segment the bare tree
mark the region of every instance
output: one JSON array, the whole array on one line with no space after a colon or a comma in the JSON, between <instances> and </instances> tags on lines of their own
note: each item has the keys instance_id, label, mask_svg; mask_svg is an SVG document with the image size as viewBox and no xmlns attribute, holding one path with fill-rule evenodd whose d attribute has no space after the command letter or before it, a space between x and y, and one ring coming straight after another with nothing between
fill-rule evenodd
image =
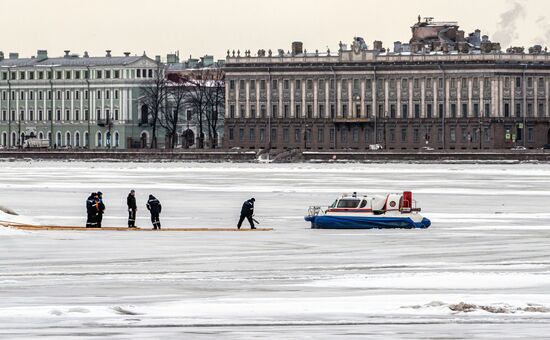
<instances>
[{"instance_id":1,"label":"bare tree","mask_svg":"<svg viewBox=\"0 0 550 340\"><path fill-rule=\"evenodd\" d=\"M152 133L151 148L157 148L157 125L163 112L166 108L167 84L165 77L165 69L163 63L157 63L157 67L154 72L153 78L146 80L141 88L142 99L143 103L147 105L148 113L151 117L149 123L152 128Z\"/></svg>"},{"instance_id":2,"label":"bare tree","mask_svg":"<svg viewBox=\"0 0 550 340\"><path fill-rule=\"evenodd\" d=\"M207 87L208 83L206 79L205 70L194 70L187 73L183 78L186 84L187 94L185 101L188 107L192 107L192 113L196 116L198 125L198 148L204 148L204 139L205 141L204 126L205 114L208 108Z\"/></svg>"},{"instance_id":3,"label":"bare tree","mask_svg":"<svg viewBox=\"0 0 550 340\"><path fill-rule=\"evenodd\" d=\"M225 105L225 80L224 73L221 68L213 68L208 70L206 77L208 79L206 88L207 106L206 119L208 126L209 139L210 139L212 148L216 148L218 140L218 123L221 117L222 118Z\"/></svg>"},{"instance_id":4,"label":"bare tree","mask_svg":"<svg viewBox=\"0 0 550 340\"><path fill-rule=\"evenodd\" d=\"M184 111L188 89L187 90L188 84L184 79L177 77L169 77L167 81L167 92L165 108L162 112L162 116L158 123L165 129L166 134L169 138L170 142L167 147L174 149L177 145L178 136L177 131L180 115Z\"/></svg>"}]
</instances>

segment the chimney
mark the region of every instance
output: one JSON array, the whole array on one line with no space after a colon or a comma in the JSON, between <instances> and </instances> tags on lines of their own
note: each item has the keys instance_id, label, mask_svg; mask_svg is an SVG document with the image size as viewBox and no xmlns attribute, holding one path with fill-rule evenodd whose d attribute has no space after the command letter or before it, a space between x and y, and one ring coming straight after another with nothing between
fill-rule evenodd
<instances>
[{"instance_id":1,"label":"chimney","mask_svg":"<svg viewBox=\"0 0 550 340\"><path fill-rule=\"evenodd\" d=\"M0 53L0 61L4 60L4 54L1 50Z\"/></svg>"},{"instance_id":2,"label":"chimney","mask_svg":"<svg viewBox=\"0 0 550 340\"><path fill-rule=\"evenodd\" d=\"M127 57L131 56L130 55L130 52L124 52L124 56Z\"/></svg>"},{"instance_id":3,"label":"chimney","mask_svg":"<svg viewBox=\"0 0 550 340\"><path fill-rule=\"evenodd\" d=\"M89 58L89 55L87 51L84 51L83 57L85 58Z\"/></svg>"},{"instance_id":4,"label":"chimney","mask_svg":"<svg viewBox=\"0 0 550 340\"><path fill-rule=\"evenodd\" d=\"M374 41L373 46L374 50L379 51L379 52L383 50L383 45L382 41Z\"/></svg>"},{"instance_id":5,"label":"chimney","mask_svg":"<svg viewBox=\"0 0 550 340\"><path fill-rule=\"evenodd\" d=\"M162 56L159 55L155 56L155 61L158 63L162 62L161 61L161 57Z\"/></svg>"},{"instance_id":6,"label":"chimney","mask_svg":"<svg viewBox=\"0 0 550 340\"><path fill-rule=\"evenodd\" d=\"M18 53L9 53L9 59L18 59L19 55Z\"/></svg>"},{"instance_id":7,"label":"chimney","mask_svg":"<svg viewBox=\"0 0 550 340\"><path fill-rule=\"evenodd\" d=\"M457 32L456 41L459 42L464 42L465 40L465 31L461 30L458 30Z\"/></svg>"},{"instance_id":8,"label":"chimney","mask_svg":"<svg viewBox=\"0 0 550 340\"><path fill-rule=\"evenodd\" d=\"M401 41L397 41L395 42L394 43L394 53L401 53L402 51L402 45Z\"/></svg>"},{"instance_id":9,"label":"chimney","mask_svg":"<svg viewBox=\"0 0 550 340\"><path fill-rule=\"evenodd\" d=\"M65 58L69 58L70 56L70 50L64 50L65 55L64 56Z\"/></svg>"},{"instance_id":10,"label":"chimney","mask_svg":"<svg viewBox=\"0 0 550 340\"><path fill-rule=\"evenodd\" d=\"M47 50L37 50L37 57L38 61L42 61L48 59Z\"/></svg>"},{"instance_id":11,"label":"chimney","mask_svg":"<svg viewBox=\"0 0 550 340\"><path fill-rule=\"evenodd\" d=\"M106 57L109 57L110 59L111 55L111 50L106 50Z\"/></svg>"},{"instance_id":12,"label":"chimney","mask_svg":"<svg viewBox=\"0 0 550 340\"><path fill-rule=\"evenodd\" d=\"M168 64L174 64L179 62L177 55L178 54L167 54L167 55L166 59Z\"/></svg>"},{"instance_id":13,"label":"chimney","mask_svg":"<svg viewBox=\"0 0 550 340\"><path fill-rule=\"evenodd\" d=\"M292 43L292 55L296 55L304 53L303 52L303 43L298 41L296 41Z\"/></svg>"}]
</instances>

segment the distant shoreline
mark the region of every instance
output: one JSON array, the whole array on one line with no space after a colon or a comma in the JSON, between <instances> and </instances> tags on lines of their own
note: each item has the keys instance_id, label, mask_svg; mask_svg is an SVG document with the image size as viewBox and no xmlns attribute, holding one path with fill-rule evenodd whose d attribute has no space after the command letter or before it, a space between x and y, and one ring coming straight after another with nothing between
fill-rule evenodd
<instances>
[{"instance_id":1,"label":"distant shoreline","mask_svg":"<svg viewBox=\"0 0 550 340\"><path fill-rule=\"evenodd\" d=\"M0 150L0 161L20 161L24 160L47 161L70 161L141 162L179 162L183 161L200 162L281 163L334 163L357 162L367 163L408 162L433 163L512 163L535 162L550 163L550 151L544 150L527 150L521 151L501 150L465 151L467 150L431 151L354 151L346 150L310 151L288 150L271 153L268 158L266 152L251 150L168 150L161 149L157 150L118 150L114 151L98 150L64 150L46 151Z\"/></svg>"}]
</instances>

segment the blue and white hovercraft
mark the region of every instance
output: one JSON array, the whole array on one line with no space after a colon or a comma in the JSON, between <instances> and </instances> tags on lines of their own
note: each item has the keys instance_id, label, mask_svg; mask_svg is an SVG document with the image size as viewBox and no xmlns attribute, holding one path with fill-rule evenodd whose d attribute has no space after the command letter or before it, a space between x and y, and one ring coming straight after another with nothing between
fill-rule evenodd
<instances>
[{"instance_id":1,"label":"blue and white hovercraft","mask_svg":"<svg viewBox=\"0 0 550 340\"><path fill-rule=\"evenodd\" d=\"M384 196L366 196L360 197L355 194L351 195L343 195L334 202L326 211L317 206L309 208L308 216L304 217L306 221L311 222L312 229L424 229L430 227L431 223L430 220L420 215L421 210L413 199L412 192L407 191L400 194L388 194Z\"/></svg>"}]
</instances>

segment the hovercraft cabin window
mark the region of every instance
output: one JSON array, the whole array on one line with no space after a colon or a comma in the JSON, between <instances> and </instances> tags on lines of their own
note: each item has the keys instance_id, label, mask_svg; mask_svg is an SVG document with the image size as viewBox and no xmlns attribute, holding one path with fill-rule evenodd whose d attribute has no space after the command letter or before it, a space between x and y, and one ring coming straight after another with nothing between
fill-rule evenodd
<instances>
[{"instance_id":1,"label":"hovercraft cabin window","mask_svg":"<svg viewBox=\"0 0 550 340\"><path fill-rule=\"evenodd\" d=\"M357 208L360 202L360 200L358 199L343 199L345 200L340 200L337 207L340 208Z\"/></svg>"}]
</instances>

